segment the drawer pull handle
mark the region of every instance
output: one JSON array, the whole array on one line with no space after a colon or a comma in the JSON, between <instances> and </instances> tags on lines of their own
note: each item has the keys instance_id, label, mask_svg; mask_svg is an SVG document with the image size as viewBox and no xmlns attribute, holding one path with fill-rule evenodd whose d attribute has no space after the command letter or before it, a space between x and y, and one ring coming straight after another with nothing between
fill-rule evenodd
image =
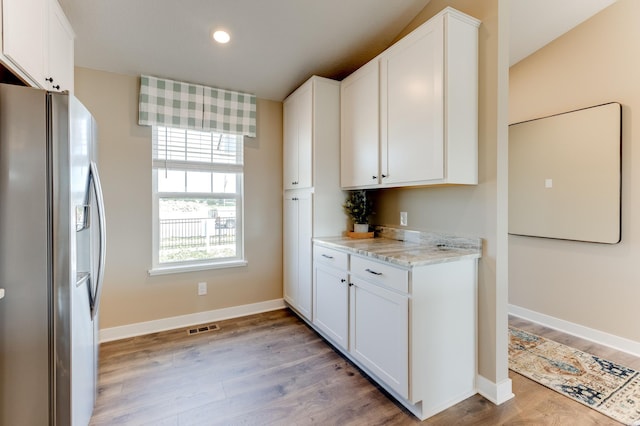
<instances>
[{"instance_id":1,"label":"drawer pull handle","mask_svg":"<svg viewBox=\"0 0 640 426\"><path fill-rule=\"evenodd\" d=\"M322 257L324 257L328 259L332 259L335 257L326 254L322 254Z\"/></svg>"},{"instance_id":2,"label":"drawer pull handle","mask_svg":"<svg viewBox=\"0 0 640 426\"><path fill-rule=\"evenodd\" d=\"M382 275L382 272L377 272L372 270L368 268L366 269L365 270L365 271L378 276Z\"/></svg>"},{"instance_id":3,"label":"drawer pull handle","mask_svg":"<svg viewBox=\"0 0 640 426\"><path fill-rule=\"evenodd\" d=\"M345 283L346 281L346 279L341 279L341 283Z\"/></svg>"}]
</instances>

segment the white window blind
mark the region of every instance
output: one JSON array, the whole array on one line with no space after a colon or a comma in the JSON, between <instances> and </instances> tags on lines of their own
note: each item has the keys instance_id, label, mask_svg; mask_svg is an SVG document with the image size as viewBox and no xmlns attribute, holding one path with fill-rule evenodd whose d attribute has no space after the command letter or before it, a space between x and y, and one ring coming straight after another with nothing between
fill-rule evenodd
<instances>
[{"instance_id":1,"label":"white window blind","mask_svg":"<svg viewBox=\"0 0 640 426\"><path fill-rule=\"evenodd\" d=\"M153 167L171 170L190 170L232 172L242 172L243 164L243 155L242 136L236 135L180 129L158 126L154 128L153 149Z\"/></svg>"}]
</instances>

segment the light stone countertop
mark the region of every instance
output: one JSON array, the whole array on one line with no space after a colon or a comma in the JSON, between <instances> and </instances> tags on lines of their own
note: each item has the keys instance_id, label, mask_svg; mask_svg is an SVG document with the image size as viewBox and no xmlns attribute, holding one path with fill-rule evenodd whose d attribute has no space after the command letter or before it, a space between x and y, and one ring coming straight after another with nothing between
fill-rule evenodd
<instances>
[{"instance_id":1,"label":"light stone countertop","mask_svg":"<svg viewBox=\"0 0 640 426\"><path fill-rule=\"evenodd\" d=\"M416 231L387 227L376 227L376 238L364 239L353 239L346 237L322 237L313 239L314 243L324 247L340 250L350 253L368 257L404 267L412 267L470 259L480 258L482 253L482 242L480 238L469 238L430 232Z\"/></svg>"}]
</instances>

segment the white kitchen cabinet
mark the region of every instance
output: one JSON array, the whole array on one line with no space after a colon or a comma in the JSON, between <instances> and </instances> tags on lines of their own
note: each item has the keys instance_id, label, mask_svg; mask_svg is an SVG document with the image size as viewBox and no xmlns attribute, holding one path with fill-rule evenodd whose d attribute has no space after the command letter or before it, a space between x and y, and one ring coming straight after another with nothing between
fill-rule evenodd
<instances>
[{"instance_id":1,"label":"white kitchen cabinet","mask_svg":"<svg viewBox=\"0 0 640 426\"><path fill-rule=\"evenodd\" d=\"M367 184L355 179L342 180L343 188L367 188L446 184L477 184L478 155L477 151L478 77L478 21L451 8L446 8L378 56L379 70L379 149L380 155L378 172L379 180ZM358 116L350 112L342 115L342 126L349 129L358 125L354 118ZM345 156L341 167L343 171L353 167L351 157ZM370 103L350 107L370 109ZM352 138L344 138L342 142L348 145L354 143ZM342 147L342 152L349 152L352 148ZM349 83L350 75L345 81Z\"/></svg>"},{"instance_id":2,"label":"white kitchen cabinet","mask_svg":"<svg viewBox=\"0 0 640 426\"><path fill-rule=\"evenodd\" d=\"M305 83L285 100L283 123L285 136L283 157L284 201L284 261L284 298L288 305L308 320L312 321L312 283L313 279L311 241L312 237L340 234L346 228L347 220L342 208L345 198L339 182L340 129L339 122L340 84L335 81L314 76ZM294 134L304 136L292 138Z\"/></svg>"},{"instance_id":3,"label":"white kitchen cabinet","mask_svg":"<svg viewBox=\"0 0 640 426\"><path fill-rule=\"evenodd\" d=\"M348 350L349 322L348 318L349 308L349 286L347 272L347 255L341 252L316 246L314 246L314 294L313 301L314 307L313 324L322 331L338 346L345 350Z\"/></svg>"},{"instance_id":4,"label":"white kitchen cabinet","mask_svg":"<svg viewBox=\"0 0 640 426\"><path fill-rule=\"evenodd\" d=\"M409 352L408 339L408 274L407 270L376 262L314 244L314 306L313 325L318 329L341 350L347 352L363 366L404 398L408 397Z\"/></svg>"},{"instance_id":5,"label":"white kitchen cabinet","mask_svg":"<svg viewBox=\"0 0 640 426\"><path fill-rule=\"evenodd\" d=\"M283 104L284 116L283 138L284 137L283 149L284 159L283 181L285 189L308 188L312 186L312 164L313 90L313 81L309 80L286 99Z\"/></svg>"},{"instance_id":6,"label":"white kitchen cabinet","mask_svg":"<svg viewBox=\"0 0 640 426\"><path fill-rule=\"evenodd\" d=\"M349 352L371 372L404 398L408 398L409 369L408 322L408 295L395 292L354 275L351 279L350 324L351 335Z\"/></svg>"},{"instance_id":7,"label":"white kitchen cabinet","mask_svg":"<svg viewBox=\"0 0 640 426\"><path fill-rule=\"evenodd\" d=\"M341 186L346 188L361 187L380 184L381 178L380 172L379 131L379 61L375 59L362 67L341 82Z\"/></svg>"},{"instance_id":8,"label":"white kitchen cabinet","mask_svg":"<svg viewBox=\"0 0 640 426\"><path fill-rule=\"evenodd\" d=\"M68 91L72 93L74 88L74 41L75 35L62 9L56 0L51 0L48 15L48 43L45 79L46 84L45 88L49 90L60 91Z\"/></svg>"},{"instance_id":9,"label":"white kitchen cabinet","mask_svg":"<svg viewBox=\"0 0 640 426\"><path fill-rule=\"evenodd\" d=\"M73 91L73 71L74 33L64 13L56 0L2 0L2 52L0 56L0 61L19 78L31 86L60 91L66 90Z\"/></svg>"},{"instance_id":10,"label":"white kitchen cabinet","mask_svg":"<svg viewBox=\"0 0 640 426\"><path fill-rule=\"evenodd\" d=\"M477 259L464 259L411 267L403 267L387 262L333 248L316 243L314 247L314 320L311 325L348 358L352 360L414 414L423 420L475 394L476 371ZM345 294L342 281L346 276L350 294ZM344 321L348 323L348 335L344 335Z\"/></svg>"},{"instance_id":11,"label":"white kitchen cabinet","mask_svg":"<svg viewBox=\"0 0 640 426\"><path fill-rule=\"evenodd\" d=\"M48 0L2 0L2 51L11 69L16 70L21 78L29 77L36 85L44 85L45 59L45 38L47 27Z\"/></svg>"},{"instance_id":12,"label":"white kitchen cabinet","mask_svg":"<svg viewBox=\"0 0 640 426\"><path fill-rule=\"evenodd\" d=\"M284 236L283 240L284 246L284 300L307 319L311 320L312 304L312 209L313 199L309 191L286 194L284 201L283 217L284 223Z\"/></svg>"},{"instance_id":13,"label":"white kitchen cabinet","mask_svg":"<svg viewBox=\"0 0 640 426\"><path fill-rule=\"evenodd\" d=\"M329 79L313 76L286 98L283 105L283 186L285 190L312 188L334 194L341 194L339 180L340 132L340 83Z\"/></svg>"}]
</instances>

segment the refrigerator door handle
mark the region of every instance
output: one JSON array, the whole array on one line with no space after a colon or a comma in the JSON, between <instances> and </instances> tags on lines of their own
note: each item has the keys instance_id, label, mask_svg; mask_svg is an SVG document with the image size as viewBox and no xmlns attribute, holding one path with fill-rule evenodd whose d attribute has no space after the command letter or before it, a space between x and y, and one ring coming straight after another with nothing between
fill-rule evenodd
<instances>
[{"instance_id":1,"label":"refrigerator door handle","mask_svg":"<svg viewBox=\"0 0 640 426\"><path fill-rule=\"evenodd\" d=\"M99 255L96 278L95 294L92 295L91 300L91 318L94 319L98 309L100 300L104 275L104 268L106 249L105 216L104 209L104 203L100 179L97 166L95 162L91 160L89 172L95 197L97 210L100 243L99 246Z\"/></svg>"}]
</instances>

